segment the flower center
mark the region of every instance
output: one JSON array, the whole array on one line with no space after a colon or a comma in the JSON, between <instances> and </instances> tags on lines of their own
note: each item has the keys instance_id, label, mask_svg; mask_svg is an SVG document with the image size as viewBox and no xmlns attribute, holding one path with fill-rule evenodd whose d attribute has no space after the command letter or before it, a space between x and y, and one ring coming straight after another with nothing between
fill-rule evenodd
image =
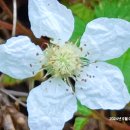
<instances>
[{"instance_id":1,"label":"flower center","mask_svg":"<svg viewBox=\"0 0 130 130\"><path fill-rule=\"evenodd\" d=\"M65 78L70 77L76 74L80 69L82 65L81 52L81 50L75 45L71 43L69 43L65 44L66 45L60 47L58 46L53 45L49 47L45 50L46 59L46 63L45 65L46 69L48 72L50 74L56 77L60 77Z\"/></svg>"}]
</instances>

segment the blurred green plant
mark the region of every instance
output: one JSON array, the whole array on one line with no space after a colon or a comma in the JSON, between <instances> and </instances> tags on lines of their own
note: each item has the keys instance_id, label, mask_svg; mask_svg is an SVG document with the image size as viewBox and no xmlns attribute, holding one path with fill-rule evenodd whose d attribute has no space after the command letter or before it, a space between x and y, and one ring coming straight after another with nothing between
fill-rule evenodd
<instances>
[{"instance_id":1,"label":"blurred green plant","mask_svg":"<svg viewBox=\"0 0 130 130\"><path fill-rule=\"evenodd\" d=\"M88 8L82 3L77 3L73 5L69 5L69 7L72 11L75 16L75 29L73 34L71 38L71 41L77 41L75 40L79 39L79 42L81 37L85 29L87 23L95 18L103 17L116 18L121 18L130 21L130 12L129 14L130 8L130 0L100 0L98 6L96 3L94 9ZM124 76L125 82L128 88L128 89L130 93L130 70L130 48L125 54L118 58L107 61L109 63L115 65L120 68ZM82 130L84 127L88 122L89 117L93 112L93 111L84 106L79 103L78 104L78 110L77 112L82 115L85 115L86 117L87 118L81 117L77 117L75 121L74 128L76 130ZM80 41L79 43L78 41L78 46L80 45Z\"/></svg>"},{"instance_id":2,"label":"blurred green plant","mask_svg":"<svg viewBox=\"0 0 130 130\"><path fill-rule=\"evenodd\" d=\"M75 24L75 30L71 39L72 41L76 41L76 39L81 38L82 35L85 29L86 24L89 20L93 20L95 18L102 17L119 18L121 18L130 21L130 12L129 14L130 8L130 0L100 0L99 5L95 5L95 9L92 11L82 4L77 4L73 5L70 7L75 15L76 15ZM130 74L128 70L130 70L130 51L127 51L124 55L119 58L118 58L108 61L111 64L115 65L120 68L124 76L125 82L128 88L128 89L130 93ZM88 13L90 10L91 14L92 15L88 15ZM80 44L78 41L78 45ZM86 20L86 23L85 22Z\"/></svg>"},{"instance_id":3,"label":"blurred green plant","mask_svg":"<svg viewBox=\"0 0 130 130\"><path fill-rule=\"evenodd\" d=\"M86 23L82 21L79 17L75 16L74 19L75 17L75 26L74 31L70 39L70 41L75 42L73 43L78 42L76 43L78 47L80 45L80 41L81 37L83 34L85 30L86 24Z\"/></svg>"},{"instance_id":4,"label":"blurred green plant","mask_svg":"<svg viewBox=\"0 0 130 130\"><path fill-rule=\"evenodd\" d=\"M78 105L77 116L78 116L80 117L76 117L74 125L74 130L83 130L83 129L89 121L89 115L90 117L93 113L93 111L85 106L83 105L78 101L77 103Z\"/></svg>"},{"instance_id":5,"label":"blurred green plant","mask_svg":"<svg viewBox=\"0 0 130 130\"><path fill-rule=\"evenodd\" d=\"M130 8L130 0L100 0L99 4L96 6L95 7L95 17L105 17L116 18L120 18L130 21L130 12L129 14Z\"/></svg>"},{"instance_id":6,"label":"blurred green plant","mask_svg":"<svg viewBox=\"0 0 130 130\"><path fill-rule=\"evenodd\" d=\"M120 68L120 69L122 72L123 73L125 82L128 88L130 94L130 48L127 52L120 57L115 59L109 60L108 63L115 65Z\"/></svg>"},{"instance_id":7,"label":"blurred green plant","mask_svg":"<svg viewBox=\"0 0 130 130\"><path fill-rule=\"evenodd\" d=\"M70 7L70 8L74 14L84 21L84 22L88 22L87 23L92 20L94 19L94 11L92 9L88 8L82 3L79 3L75 4L71 6Z\"/></svg>"},{"instance_id":8,"label":"blurred green plant","mask_svg":"<svg viewBox=\"0 0 130 130\"><path fill-rule=\"evenodd\" d=\"M124 19L128 21L130 21L130 12L129 14L130 8L130 0L101 0L99 4L95 8L95 15L97 18L100 17L118 18L120 18ZM111 64L115 65L120 68L124 76L125 82L128 88L128 89L130 93L130 48L125 54L118 58L111 60L107 61Z\"/></svg>"},{"instance_id":9,"label":"blurred green plant","mask_svg":"<svg viewBox=\"0 0 130 130\"><path fill-rule=\"evenodd\" d=\"M88 118L78 117L75 119L74 130L83 130L86 124L88 123L89 119Z\"/></svg>"},{"instance_id":10,"label":"blurred green plant","mask_svg":"<svg viewBox=\"0 0 130 130\"><path fill-rule=\"evenodd\" d=\"M1 84L5 87L8 86L12 86L13 88L13 86L22 82L21 80L18 80L10 77L4 74L1 76L1 82L0 80Z\"/></svg>"},{"instance_id":11,"label":"blurred green plant","mask_svg":"<svg viewBox=\"0 0 130 130\"><path fill-rule=\"evenodd\" d=\"M78 104L78 108L77 112L79 115L88 116L92 115L92 110L83 105L78 101L77 104Z\"/></svg>"}]
</instances>

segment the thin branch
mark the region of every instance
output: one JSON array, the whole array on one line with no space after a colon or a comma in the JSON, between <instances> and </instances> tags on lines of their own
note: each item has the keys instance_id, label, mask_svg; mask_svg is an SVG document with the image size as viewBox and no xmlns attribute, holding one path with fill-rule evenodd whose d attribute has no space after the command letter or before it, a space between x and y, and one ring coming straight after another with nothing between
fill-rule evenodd
<instances>
[{"instance_id":1,"label":"thin branch","mask_svg":"<svg viewBox=\"0 0 130 130\"><path fill-rule=\"evenodd\" d=\"M11 118L10 114L9 114L5 112L4 111L3 118L3 124L4 130L16 130L14 125L13 122L12 118Z\"/></svg>"},{"instance_id":2,"label":"thin branch","mask_svg":"<svg viewBox=\"0 0 130 130\"><path fill-rule=\"evenodd\" d=\"M33 31L31 31L24 26L17 20L17 27L20 31L19 32L28 36L32 39L32 41L38 44L42 43L42 39L37 39L32 32ZM13 17L13 14L12 13L4 1L5 0L0 0L0 6L7 15L8 13L8 15L11 19L12 21Z\"/></svg>"},{"instance_id":3,"label":"thin branch","mask_svg":"<svg viewBox=\"0 0 130 130\"><path fill-rule=\"evenodd\" d=\"M0 90L3 89L1 90L5 91L10 94L16 96L22 96L27 97L28 95L28 93L15 91L11 90L7 90L2 88Z\"/></svg>"},{"instance_id":4,"label":"thin branch","mask_svg":"<svg viewBox=\"0 0 130 130\"><path fill-rule=\"evenodd\" d=\"M106 127L104 123L105 122L99 122L99 124L100 130L105 130L106 128ZM105 111L101 110L100 114L104 117L105 115Z\"/></svg>"},{"instance_id":5,"label":"thin branch","mask_svg":"<svg viewBox=\"0 0 130 130\"><path fill-rule=\"evenodd\" d=\"M12 36L15 36L16 32L17 18L17 4L16 0L13 0L13 25L12 32Z\"/></svg>"},{"instance_id":6,"label":"thin branch","mask_svg":"<svg viewBox=\"0 0 130 130\"><path fill-rule=\"evenodd\" d=\"M96 119L104 123L110 127L114 129L123 130L130 130L130 126L129 126L126 124L120 123L116 121L112 120L110 120L103 115L101 115L98 111L94 110L93 110L93 112L91 116L92 117L95 119ZM88 118L88 116L85 116L79 113L75 113L75 116L86 118Z\"/></svg>"},{"instance_id":7,"label":"thin branch","mask_svg":"<svg viewBox=\"0 0 130 130\"><path fill-rule=\"evenodd\" d=\"M2 28L3 29L12 30L13 26L13 25L7 22L0 20L0 30ZM17 28L16 29L17 34L22 34L20 33L27 35L27 31L24 30L24 31L20 28L19 27ZM18 22L17 25L18 27Z\"/></svg>"},{"instance_id":8,"label":"thin branch","mask_svg":"<svg viewBox=\"0 0 130 130\"><path fill-rule=\"evenodd\" d=\"M4 12L6 12L9 16L10 18L14 18L13 17L12 13L3 0L0 0L0 5Z\"/></svg>"},{"instance_id":9,"label":"thin branch","mask_svg":"<svg viewBox=\"0 0 130 130\"><path fill-rule=\"evenodd\" d=\"M104 122L104 123L110 127L114 128L112 129L125 130L130 130L130 126L129 126L125 124L123 124L113 120L109 120L109 119L100 114L96 111L93 110L93 116L100 121Z\"/></svg>"},{"instance_id":10,"label":"thin branch","mask_svg":"<svg viewBox=\"0 0 130 130\"><path fill-rule=\"evenodd\" d=\"M0 21L0 27L5 29L12 30L12 24L5 22L1 20Z\"/></svg>"},{"instance_id":11,"label":"thin branch","mask_svg":"<svg viewBox=\"0 0 130 130\"><path fill-rule=\"evenodd\" d=\"M0 89L0 91L4 93L14 100L16 101L23 106L26 107L26 104L24 103L20 100L15 97L3 89Z\"/></svg>"},{"instance_id":12,"label":"thin branch","mask_svg":"<svg viewBox=\"0 0 130 130\"><path fill-rule=\"evenodd\" d=\"M3 10L4 12L5 10L6 15L7 13L12 20L13 18L13 14L12 13L4 1L5 0L0 0L0 6ZM33 35L31 31L27 29L26 30L26 26L25 28L18 20L17 25L20 29L22 31L26 33L24 34Z\"/></svg>"}]
</instances>

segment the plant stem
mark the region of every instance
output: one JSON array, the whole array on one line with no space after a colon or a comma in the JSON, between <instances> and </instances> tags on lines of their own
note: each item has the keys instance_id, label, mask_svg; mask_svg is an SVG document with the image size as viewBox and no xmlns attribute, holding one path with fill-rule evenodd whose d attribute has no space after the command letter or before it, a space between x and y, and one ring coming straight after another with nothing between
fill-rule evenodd
<instances>
[{"instance_id":1,"label":"plant stem","mask_svg":"<svg viewBox=\"0 0 130 130\"><path fill-rule=\"evenodd\" d=\"M29 86L29 91L31 91L34 87L34 80L35 79L31 78L28 80Z\"/></svg>"},{"instance_id":2,"label":"plant stem","mask_svg":"<svg viewBox=\"0 0 130 130\"><path fill-rule=\"evenodd\" d=\"M16 0L13 0L13 23L12 36L15 36L16 32L17 18L17 4Z\"/></svg>"},{"instance_id":3,"label":"plant stem","mask_svg":"<svg viewBox=\"0 0 130 130\"><path fill-rule=\"evenodd\" d=\"M23 106L26 107L26 104L24 103L20 100L15 97L6 91L3 90L5 89L0 89L1 92L7 95L11 98L13 99Z\"/></svg>"}]
</instances>

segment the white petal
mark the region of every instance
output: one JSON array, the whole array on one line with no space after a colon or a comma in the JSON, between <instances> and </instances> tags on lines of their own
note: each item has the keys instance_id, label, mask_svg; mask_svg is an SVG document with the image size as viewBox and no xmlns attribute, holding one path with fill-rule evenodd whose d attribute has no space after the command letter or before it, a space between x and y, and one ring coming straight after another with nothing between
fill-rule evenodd
<instances>
[{"instance_id":1,"label":"white petal","mask_svg":"<svg viewBox=\"0 0 130 130\"><path fill-rule=\"evenodd\" d=\"M125 85L123 76L121 72L117 67L104 62L97 62L99 63L94 63L89 65L88 67L84 67L79 76L76 82L76 86L75 86L77 98L81 101L81 103L92 109L122 109L130 100L130 96L127 89L126 85Z\"/></svg>"},{"instance_id":2,"label":"white petal","mask_svg":"<svg viewBox=\"0 0 130 130\"><path fill-rule=\"evenodd\" d=\"M87 24L86 29L81 39L81 47L83 48L83 52L91 61L100 60L102 61L111 59L116 58L122 55L130 46L130 23L124 20L115 18L100 18L96 19Z\"/></svg>"},{"instance_id":3,"label":"white petal","mask_svg":"<svg viewBox=\"0 0 130 130\"><path fill-rule=\"evenodd\" d=\"M31 24L31 28L36 37L40 38L42 36L46 36L50 38L53 38L57 43L57 41L61 41L62 45L65 41L68 41L71 36L74 29L74 19L71 11L68 9L63 5L58 2L58 0L29 0L29 17Z\"/></svg>"},{"instance_id":4,"label":"white petal","mask_svg":"<svg viewBox=\"0 0 130 130\"><path fill-rule=\"evenodd\" d=\"M4 44L0 45L0 71L14 78L18 79L22 79L34 76L40 69L42 66L41 62L40 61L43 57L43 53L39 46L37 46L31 42L29 38L25 36L19 36L17 37L13 37L8 40L7 40L6 44Z\"/></svg>"},{"instance_id":5,"label":"white petal","mask_svg":"<svg viewBox=\"0 0 130 130\"><path fill-rule=\"evenodd\" d=\"M39 86L33 89L30 93L27 101L27 105L29 116L28 123L29 121L30 130L62 130L63 126L64 128L64 123L70 119L71 119L74 113L77 109L77 104L76 99L72 92L72 91L68 85L60 79L54 78L52 78L44 82Z\"/></svg>"}]
</instances>

